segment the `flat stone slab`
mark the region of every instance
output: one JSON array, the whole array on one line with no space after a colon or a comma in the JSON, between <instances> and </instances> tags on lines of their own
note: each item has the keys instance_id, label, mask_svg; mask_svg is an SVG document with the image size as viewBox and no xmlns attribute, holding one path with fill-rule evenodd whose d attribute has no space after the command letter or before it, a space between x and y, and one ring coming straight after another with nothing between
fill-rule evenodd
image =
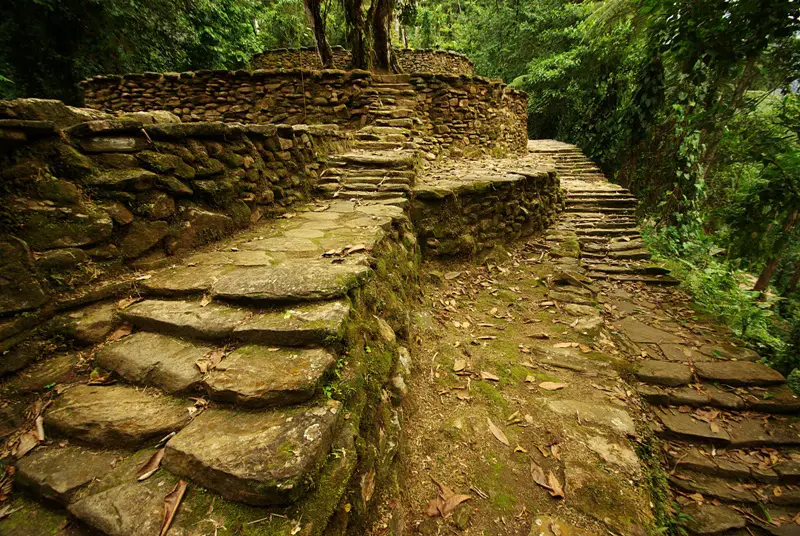
<instances>
[{"instance_id":1,"label":"flat stone slab","mask_svg":"<svg viewBox=\"0 0 800 536\"><path fill-rule=\"evenodd\" d=\"M741 448L748 447L800 445L800 422L795 418L782 418L778 420L765 420L753 418L745 418L738 421L731 422L728 426L731 440L731 447L737 447Z\"/></svg>"},{"instance_id":2,"label":"flat stone slab","mask_svg":"<svg viewBox=\"0 0 800 536\"><path fill-rule=\"evenodd\" d=\"M204 266L184 266L162 270L154 274L151 278L141 281L140 284L146 293L164 296L182 296L202 293L206 291L224 274L237 268L233 265L222 266L218 265Z\"/></svg>"},{"instance_id":3,"label":"flat stone slab","mask_svg":"<svg viewBox=\"0 0 800 536\"><path fill-rule=\"evenodd\" d=\"M328 454L341 414L340 402L329 400L320 405L259 412L240 412L229 410L207 410L167 443L164 465L168 470L192 479L196 483L217 492L227 499L257 505L284 504L293 502L305 493Z\"/></svg>"},{"instance_id":4,"label":"flat stone slab","mask_svg":"<svg viewBox=\"0 0 800 536\"><path fill-rule=\"evenodd\" d=\"M39 447L16 463L16 482L40 497L66 505L78 490L92 481L105 475L113 468L113 464L119 457L119 453L111 451L98 451L79 446L69 445L63 447L53 446Z\"/></svg>"},{"instance_id":5,"label":"flat stone slab","mask_svg":"<svg viewBox=\"0 0 800 536\"><path fill-rule=\"evenodd\" d=\"M34 364L12 377L4 386L7 389L21 394L46 390L50 386L69 376L79 361L78 354L63 354L58 356L47 358Z\"/></svg>"},{"instance_id":6,"label":"flat stone slab","mask_svg":"<svg viewBox=\"0 0 800 536\"><path fill-rule=\"evenodd\" d=\"M754 351L748 348L737 346L727 343L715 343L711 344L706 344L701 346L698 351L706 356L721 359L725 359L743 361L749 361L754 362L759 360L760 356Z\"/></svg>"},{"instance_id":7,"label":"flat stone slab","mask_svg":"<svg viewBox=\"0 0 800 536\"><path fill-rule=\"evenodd\" d=\"M656 408L655 413L660 420L664 428L664 432L669 436L676 437L697 439L726 444L730 442L730 436L725 430L718 426L712 428L710 424L705 422L694 419L688 414L673 412L671 410Z\"/></svg>"},{"instance_id":8,"label":"flat stone slab","mask_svg":"<svg viewBox=\"0 0 800 536\"><path fill-rule=\"evenodd\" d=\"M667 360L678 362L692 362L709 361L708 357L694 349L684 344L667 343L663 343L658 345Z\"/></svg>"},{"instance_id":9,"label":"flat stone slab","mask_svg":"<svg viewBox=\"0 0 800 536\"><path fill-rule=\"evenodd\" d=\"M727 506L710 504L706 503L699 505L694 503L682 507L682 513L691 519L683 524L691 533L700 536L705 536L719 534L735 529L741 529L745 527L747 523L745 517Z\"/></svg>"},{"instance_id":10,"label":"flat stone slab","mask_svg":"<svg viewBox=\"0 0 800 536\"><path fill-rule=\"evenodd\" d=\"M686 385L692 380L692 371L688 366L678 363L655 360L644 360L640 364L635 374L638 380L648 383L673 387Z\"/></svg>"},{"instance_id":11,"label":"flat stone slab","mask_svg":"<svg viewBox=\"0 0 800 536\"><path fill-rule=\"evenodd\" d=\"M236 327L247 319L253 312L220 304L210 303L204 306L199 301L165 300L147 300L130 306L120 313L124 319L141 328L182 337L189 337L207 340L222 340L230 337Z\"/></svg>"},{"instance_id":12,"label":"flat stone slab","mask_svg":"<svg viewBox=\"0 0 800 536\"><path fill-rule=\"evenodd\" d=\"M741 486L737 486L737 482L692 472L685 472L683 473L674 474L668 478L671 484L675 487L689 493L701 493L706 499L714 497L727 501L747 503L755 503L759 502L758 496L752 491Z\"/></svg>"},{"instance_id":13,"label":"flat stone slab","mask_svg":"<svg viewBox=\"0 0 800 536\"><path fill-rule=\"evenodd\" d=\"M800 396L794 394L786 384L763 388L752 388L747 390L750 394L742 396L748 409L770 413L793 413L800 412Z\"/></svg>"},{"instance_id":14,"label":"flat stone slab","mask_svg":"<svg viewBox=\"0 0 800 536\"><path fill-rule=\"evenodd\" d=\"M649 343L653 344L668 343L678 343L683 342L681 338L671 333L650 326L632 317L628 317L613 324L616 329L622 332L632 341L638 343Z\"/></svg>"},{"instance_id":15,"label":"flat stone slab","mask_svg":"<svg viewBox=\"0 0 800 536\"><path fill-rule=\"evenodd\" d=\"M703 362L695 364L695 371L701 379L732 385L750 386L754 385L759 386L782 384L785 380L784 376L777 371L763 364L743 361L728 361L724 362Z\"/></svg>"},{"instance_id":16,"label":"flat stone slab","mask_svg":"<svg viewBox=\"0 0 800 536\"><path fill-rule=\"evenodd\" d=\"M594 423L608 428L613 429L625 434L631 434L635 433L635 425L629 414L623 410L609 406L573 400L551 400L547 402L547 407L551 410L562 415L580 416L581 421Z\"/></svg>"},{"instance_id":17,"label":"flat stone slab","mask_svg":"<svg viewBox=\"0 0 800 536\"><path fill-rule=\"evenodd\" d=\"M333 355L322 349L280 349L254 345L248 345L236 350L224 358L220 364L206 376L203 383L211 399L233 403L246 407L262 407L272 405L286 405L306 401L313 396L325 374L337 362Z\"/></svg>"},{"instance_id":18,"label":"flat stone slab","mask_svg":"<svg viewBox=\"0 0 800 536\"><path fill-rule=\"evenodd\" d=\"M306 262L304 263L290 263L266 267L241 267L221 277L211 288L212 295L222 299L252 301L299 301L324 300L342 297L351 289L362 284L372 275L372 271L368 266Z\"/></svg>"},{"instance_id":19,"label":"flat stone slab","mask_svg":"<svg viewBox=\"0 0 800 536\"><path fill-rule=\"evenodd\" d=\"M149 439L162 437L185 426L190 420L187 402L151 393L145 393L133 387L121 386L94 386L82 385L66 390L45 414L45 427L86 442L103 445L118 445L128 447L141 444Z\"/></svg>"},{"instance_id":20,"label":"flat stone slab","mask_svg":"<svg viewBox=\"0 0 800 536\"><path fill-rule=\"evenodd\" d=\"M156 333L138 332L115 342L104 346L96 354L96 360L102 368L113 371L129 382L138 384L155 386L168 393L175 394L187 393L197 388L202 380L202 375L195 363L206 355L212 348L198 345L185 341Z\"/></svg>"},{"instance_id":21,"label":"flat stone slab","mask_svg":"<svg viewBox=\"0 0 800 536\"><path fill-rule=\"evenodd\" d=\"M330 344L341 339L345 323L349 316L351 307L348 301L344 300L299 305L295 307L257 314L234 329L232 337L246 342L280 346L303 346L315 344Z\"/></svg>"}]
</instances>

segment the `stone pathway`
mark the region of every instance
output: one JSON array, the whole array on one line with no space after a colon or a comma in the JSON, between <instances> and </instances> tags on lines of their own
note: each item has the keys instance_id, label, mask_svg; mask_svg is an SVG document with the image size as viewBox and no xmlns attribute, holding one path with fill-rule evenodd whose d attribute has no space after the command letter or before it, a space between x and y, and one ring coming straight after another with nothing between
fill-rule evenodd
<instances>
[{"instance_id":1,"label":"stone pathway","mask_svg":"<svg viewBox=\"0 0 800 536\"><path fill-rule=\"evenodd\" d=\"M416 178L420 155L419 147L416 141L416 126L419 122L416 110L417 93L409 82L410 75L377 75L377 80L370 90L378 95L378 104L368 111L373 118L371 124L355 132L356 141L352 151L329 159L327 168L323 173L318 189L324 194L341 199L374 200L383 200L388 203L399 203L410 195Z\"/></svg>"},{"instance_id":2,"label":"stone pathway","mask_svg":"<svg viewBox=\"0 0 800 536\"><path fill-rule=\"evenodd\" d=\"M583 307L602 302L605 322L616 333L624 353L634 360L634 373L641 396L652 406L655 433L662 438L670 485L681 516L688 516L684 526L692 534L758 535L800 535L800 427L800 399L789 390L782 375L759 362L759 356L731 338L730 330L710 327L695 321L695 314L679 291L646 291L641 285L670 285L678 283L662 269L647 262L649 254L643 247L632 212L636 202L626 190L602 181L593 173L587 180L564 180L568 208L557 227L547 233L549 256L560 266L549 296L567 307ZM565 154L563 144L557 144L558 155Z\"/></svg>"},{"instance_id":3,"label":"stone pathway","mask_svg":"<svg viewBox=\"0 0 800 536\"><path fill-rule=\"evenodd\" d=\"M58 393L43 413L46 442L16 464L16 482L35 496L59 503L86 526L112 536L158 535L166 497L180 477L192 484L169 534L212 534L227 523L254 524L252 534L320 534L341 498L358 457L351 442L362 415L369 421L382 404L379 397L352 396L367 389L380 394L380 381L388 381L394 359L394 332L383 319L373 318L375 285L409 285L400 279L403 268L413 270L413 236L407 216L400 207L338 200L299 207L281 219L267 221L186 259L182 264L140 277L138 295L120 303L118 313L125 325L99 345L68 360L60 375L33 371L24 379L27 390L44 391L58 381ZM156 446L165 446L160 472L141 483L134 475L154 453ZM0 524L0 532L15 534L46 534L46 528L31 521L21 533L14 516ZM98 370L69 381L72 367L91 355ZM21 389L18 383L3 386L6 394ZM361 359L366 344L377 354ZM236 503L268 508L237 509ZM375 369L384 350L389 360ZM384 304L382 311L389 315L393 307Z\"/></svg>"}]
</instances>

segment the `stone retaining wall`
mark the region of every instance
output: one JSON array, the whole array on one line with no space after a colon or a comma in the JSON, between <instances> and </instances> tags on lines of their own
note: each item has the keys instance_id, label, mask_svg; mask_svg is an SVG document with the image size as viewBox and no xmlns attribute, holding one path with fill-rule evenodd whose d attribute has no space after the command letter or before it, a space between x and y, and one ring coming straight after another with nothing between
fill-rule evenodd
<instances>
[{"instance_id":1,"label":"stone retaining wall","mask_svg":"<svg viewBox=\"0 0 800 536\"><path fill-rule=\"evenodd\" d=\"M179 73L155 73L97 76L81 82L86 107L109 112L131 112L155 110L168 110L185 122L200 121L216 121L249 123L320 124L358 125L364 122L367 107L378 98L364 91L372 84L372 74L366 71L257 70L253 71L203 71Z\"/></svg>"},{"instance_id":2,"label":"stone retaining wall","mask_svg":"<svg viewBox=\"0 0 800 536\"><path fill-rule=\"evenodd\" d=\"M411 211L423 254L427 256L468 256L477 254L498 244L541 232L553 223L558 213L563 207L563 197L555 171L546 169L537 171L493 172L476 173L458 180L440 180L415 187Z\"/></svg>"},{"instance_id":3,"label":"stone retaining wall","mask_svg":"<svg viewBox=\"0 0 800 536\"><path fill-rule=\"evenodd\" d=\"M153 121L178 121L166 113L139 114L82 122L60 129L51 121L11 118L11 112L0 115L0 173L4 186L0 199L0 315L35 309L47 305L56 295L102 278L127 266L149 268L170 262L169 257L192 249L254 223L265 215L281 213L294 202L308 199L309 191L317 181L320 163L327 154L340 152L349 145L349 137L333 126L248 125L204 122L189 123Z\"/></svg>"},{"instance_id":4,"label":"stone retaining wall","mask_svg":"<svg viewBox=\"0 0 800 536\"><path fill-rule=\"evenodd\" d=\"M418 94L417 112L425 132L425 145L434 152L442 152L454 156L479 157L487 151L493 156L501 156L508 152L525 152L527 145L527 117L526 113L527 95L506 86L502 81L476 77L424 74L412 76L411 82Z\"/></svg>"},{"instance_id":5,"label":"stone retaining wall","mask_svg":"<svg viewBox=\"0 0 800 536\"><path fill-rule=\"evenodd\" d=\"M401 69L406 73L416 73L427 72L432 73L463 74L470 75L474 74L474 66L467 56L456 52L450 51L427 49L394 49ZM280 49L268 50L252 57L250 64L251 69L321 69L321 64L315 47L303 47L296 49ZM340 46L333 46L332 51L335 68L343 69L348 67L352 57L349 51Z\"/></svg>"}]
</instances>

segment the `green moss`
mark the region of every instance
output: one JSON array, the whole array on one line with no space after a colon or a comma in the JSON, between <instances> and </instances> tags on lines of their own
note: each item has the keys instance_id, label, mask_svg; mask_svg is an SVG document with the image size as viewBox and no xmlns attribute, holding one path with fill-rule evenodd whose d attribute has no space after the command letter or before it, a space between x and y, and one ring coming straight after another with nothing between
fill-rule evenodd
<instances>
[{"instance_id":1,"label":"green moss","mask_svg":"<svg viewBox=\"0 0 800 536\"><path fill-rule=\"evenodd\" d=\"M499 389L495 387L488 382L482 381L472 383L472 391L485 398L495 406L502 409L503 412L507 412L509 408L509 404L503 397L499 391Z\"/></svg>"},{"instance_id":2,"label":"green moss","mask_svg":"<svg viewBox=\"0 0 800 536\"><path fill-rule=\"evenodd\" d=\"M509 514L514 511L517 503L516 497L508 493L502 492L494 492L490 497L492 504L499 510L504 513Z\"/></svg>"}]
</instances>

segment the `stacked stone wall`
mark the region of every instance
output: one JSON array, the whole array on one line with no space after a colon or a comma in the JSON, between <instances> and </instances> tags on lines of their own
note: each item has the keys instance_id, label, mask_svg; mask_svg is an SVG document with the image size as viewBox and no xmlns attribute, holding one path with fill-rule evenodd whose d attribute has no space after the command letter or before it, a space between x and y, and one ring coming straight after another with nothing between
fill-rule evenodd
<instances>
[{"instance_id":1,"label":"stacked stone wall","mask_svg":"<svg viewBox=\"0 0 800 536\"><path fill-rule=\"evenodd\" d=\"M527 144L526 94L508 87L500 81L477 77L420 74L412 77L411 82L417 93L417 112L422 121L422 128L426 130L424 144L433 152L442 152L454 156L479 157L487 151L495 157L510 152L525 152Z\"/></svg>"},{"instance_id":2,"label":"stacked stone wall","mask_svg":"<svg viewBox=\"0 0 800 536\"><path fill-rule=\"evenodd\" d=\"M430 49L395 49L395 53L399 64L404 73L418 73L425 72L432 73L461 74L470 75L474 74L474 64L464 55L456 52ZM303 47L296 49L280 49L268 50L253 57L250 64L251 69L304 69L319 70L322 66L319 57L314 47ZM333 46L332 51L335 68L343 69L348 67L351 62L352 56L350 52L339 46Z\"/></svg>"},{"instance_id":3,"label":"stacked stone wall","mask_svg":"<svg viewBox=\"0 0 800 536\"><path fill-rule=\"evenodd\" d=\"M494 173L490 172L460 180L446 180L420 185L415 188L411 211L423 254L427 256L471 256L505 242L542 232L551 225L563 207L563 197L555 170L541 170L528 172Z\"/></svg>"},{"instance_id":4,"label":"stacked stone wall","mask_svg":"<svg viewBox=\"0 0 800 536\"><path fill-rule=\"evenodd\" d=\"M343 151L349 144L349 137L334 126L245 125L207 122L189 123L152 121L178 121L172 114L154 113L91 120L60 129L53 122L9 117L0 118L0 174L4 186L0 200L0 315L33 310L48 305L56 296L130 267L150 268L170 263L170 256L183 253L254 223L264 216L283 213L294 202L308 200L310 190L316 183L323 159L329 154Z\"/></svg>"},{"instance_id":5,"label":"stacked stone wall","mask_svg":"<svg viewBox=\"0 0 800 536\"><path fill-rule=\"evenodd\" d=\"M368 107L377 97L364 91L372 84L372 74L366 71L257 70L252 72L244 71L205 71L178 73L156 73L98 76L83 82L85 107L112 112L133 112L155 110L167 110L185 122L212 121L255 123L359 125L364 122Z\"/></svg>"}]
</instances>

